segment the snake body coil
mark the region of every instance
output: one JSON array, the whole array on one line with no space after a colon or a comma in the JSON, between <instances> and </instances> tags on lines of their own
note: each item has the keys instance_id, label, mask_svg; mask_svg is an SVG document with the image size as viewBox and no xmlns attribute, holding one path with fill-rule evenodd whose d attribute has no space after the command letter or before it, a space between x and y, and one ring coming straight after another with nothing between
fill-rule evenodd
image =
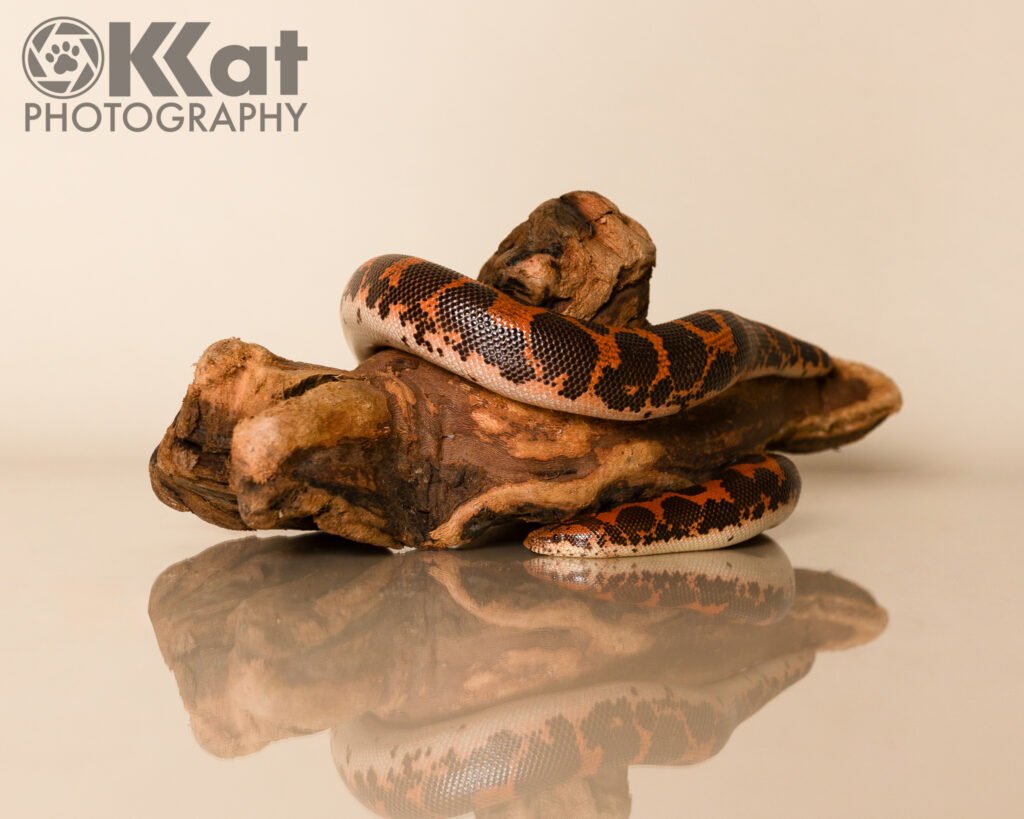
<instances>
[{"instance_id":1,"label":"snake body coil","mask_svg":"<svg viewBox=\"0 0 1024 819\"><path fill-rule=\"evenodd\" d=\"M704 311L645 329L623 328L576 320L543 308L522 304L497 290L434 263L406 255L386 255L368 261L354 273L342 297L341 318L347 340L360 360L384 345L406 350L496 393L527 404L597 418L638 421L674 414L719 394L740 380L770 375L799 378L823 375L832 368L827 352L769 326L720 309ZM786 518L795 504L800 487L794 466L783 457L761 454L744 457L701 485L532 533L526 544L540 553L606 556L714 548L747 539Z\"/></svg>"}]
</instances>

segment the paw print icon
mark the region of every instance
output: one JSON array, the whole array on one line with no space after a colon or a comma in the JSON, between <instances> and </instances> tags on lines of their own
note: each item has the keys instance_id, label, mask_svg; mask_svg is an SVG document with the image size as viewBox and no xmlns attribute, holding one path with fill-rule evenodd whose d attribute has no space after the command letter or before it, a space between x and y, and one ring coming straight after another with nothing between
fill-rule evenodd
<instances>
[{"instance_id":1,"label":"paw print icon","mask_svg":"<svg viewBox=\"0 0 1024 819\"><path fill-rule=\"evenodd\" d=\"M35 27L26 39L23 51L23 66L27 77L36 89L49 96L59 98L70 98L82 94L95 84L103 68L104 54L100 39L94 30L81 20L68 17L57 17L46 20Z\"/></svg>"},{"instance_id":2,"label":"paw print icon","mask_svg":"<svg viewBox=\"0 0 1024 819\"><path fill-rule=\"evenodd\" d=\"M68 41L64 41L62 47L55 44L51 46L51 53L46 54L45 58L48 62L55 63L54 70L58 74L76 70L78 66L76 58L80 52L79 45L71 46Z\"/></svg>"}]
</instances>

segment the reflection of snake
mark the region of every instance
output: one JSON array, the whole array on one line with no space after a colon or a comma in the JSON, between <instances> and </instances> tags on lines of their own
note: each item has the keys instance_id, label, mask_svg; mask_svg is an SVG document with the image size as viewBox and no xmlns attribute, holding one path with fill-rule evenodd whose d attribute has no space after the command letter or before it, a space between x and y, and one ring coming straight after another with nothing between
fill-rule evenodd
<instances>
[{"instance_id":1,"label":"reflection of snake","mask_svg":"<svg viewBox=\"0 0 1024 819\"><path fill-rule=\"evenodd\" d=\"M691 666L673 668L679 661L634 657L625 679L541 693L421 726L394 725L368 713L331 731L332 754L348 789L376 813L389 817L448 817L519 801L633 765L681 766L704 761L723 748L736 727L778 694L808 673L816 656L812 649L793 646L788 653L751 660L708 680ZM536 558L522 564L533 577L584 597L592 611L620 612L639 606L672 617L673 628L720 628L725 621L741 629L768 625L784 618L794 598L794 572L784 552L769 540L735 551L606 561ZM547 613L543 604L524 609L501 598L478 602L463 585L470 577L446 569L443 559L430 570L451 596L476 616L514 628L525 616L536 634L566 618L567 606ZM697 614L688 621L679 614Z\"/></svg>"},{"instance_id":2,"label":"reflection of snake","mask_svg":"<svg viewBox=\"0 0 1024 819\"><path fill-rule=\"evenodd\" d=\"M378 814L389 817L448 817L474 811L486 817L490 808L515 803L524 806L510 815L550 815L532 801L556 792L564 815L606 815L587 802L587 788L574 786L633 765L681 766L705 761L720 751L738 725L811 670L816 649L802 628L786 622L795 593L794 572L781 548L768 541L736 550L629 560L598 561L536 558L523 563L530 574L591 601L592 616L600 620L637 607L652 610L652 618L671 615L651 629L665 641L633 656L618 673L619 679L550 690L425 723L366 714L334 728L330 742L337 769L352 793ZM532 632L541 636L560 619L542 605L523 609L520 600L479 600L484 589L461 587L472 578L453 560L452 571L430 571L474 616L511 627L526 618ZM619 802L611 815L628 816L628 800Z\"/></svg>"},{"instance_id":3,"label":"reflection of snake","mask_svg":"<svg viewBox=\"0 0 1024 819\"><path fill-rule=\"evenodd\" d=\"M526 797L565 781L587 777L601 771L635 765L679 766L701 762L718 753L738 725L811 669L815 652L808 650L774 659L733 678L700 686L628 681L544 695L498 706L470 717L462 716L418 729L394 728L369 715L332 731L332 753L346 785L365 804L383 817L449 817Z\"/></svg>"},{"instance_id":4,"label":"reflection of snake","mask_svg":"<svg viewBox=\"0 0 1024 819\"><path fill-rule=\"evenodd\" d=\"M572 592L621 605L663 609L685 609L732 622L751 624L769 624L786 617L795 592L794 572L780 546L763 537L761 542L753 542L727 552L705 552L688 556L685 563L673 555L650 556L632 560L597 561L584 558L534 558L523 565L530 574Z\"/></svg>"},{"instance_id":5,"label":"reflection of snake","mask_svg":"<svg viewBox=\"0 0 1024 819\"><path fill-rule=\"evenodd\" d=\"M499 394L531 405L600 418L635 421L670 415L719 394L738 381L761 376L810 377L828 373L832 362L823 350L770 327L723 311L705 311L643 330L580 321L543 308L523 304L493 288L438 265L409 256L389 255L370 260L356 271L342 296L342 321L349 344L361 359L383 345L406 350ZM613 556L715 548L744 540L782 521L794 507L800 486L793 465L782 457L761 454L744 457L702 483L643 503L636 503L533 532L526 544L535 551L559 555Z\"/></svg>"}]
</instances>

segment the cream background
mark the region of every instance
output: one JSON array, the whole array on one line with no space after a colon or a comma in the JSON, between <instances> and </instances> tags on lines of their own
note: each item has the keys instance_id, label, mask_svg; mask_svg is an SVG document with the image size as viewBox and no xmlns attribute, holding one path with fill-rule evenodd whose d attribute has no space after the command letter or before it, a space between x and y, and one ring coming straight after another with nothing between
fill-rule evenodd
<instances>
[{"instance_id":1,"label":"cream background","mask_svg":"<svg viewBox=\"0 0 1024 819\"><path fill-rule=\"evenodd\" d=\"M81 0L50 12L31 4L5 10L0 52L8 55L2 85L4 296L0 304L5 399L0 407L0 453L13 455L115 455L144 460L169 423L204 347L233 334L292 358L345 366L353 364L338 327L335 307L346 276L365 257L396 250L421 254L473 275L502 237L540 201L578 187L599 190L648 227L659 249L652 314L659 320L718 305L767 321L892 374L905 393L906 410L850 454L912 468L1011 465L1023 448L1018 420L1024 401L1018 361L1024 200L1024 12L1013 2L466 3L156 3ZM16 66L24 36L44 15L65 11L105 31L109 20L132 20L135 35L152 19L212 21L194 54L203 73L213 50L228 42L274 45L281 28L297 28L310 60L300 66L300 98L309 102L300 134L24 133L24 101L40 99ZM106 100L105 77L79 101Z\"/></svg>"},{"instance_id":2,"label":"cream background","mask_svg":"<svg viewBox=\"0 0 1024 819\"><path fill-rule=\"evenodd\" d=\"M415 252L473 274L507 231L542 200L576 188L596 188L649 228L658 246L653 319L718 305L760 318L890 373L904 390L906 409L853 448L800 459L805 486L799 513L773 534L796 566L833 570L868 589L890 613L890 627L874 644L818 659L810 675L738 729L722 753L696 768L631 770L635 817L702 816L1017 816L1020 803L1020 578L1024 562L1015 510L1021 496L1020 274L1024 260L1024 7L1014 2L846 2L530 3L126 2L75 0L52 7L6 4L0 29L0 210L5 263L0 304L0 516L5 548L0 583L0 720L1 814L16 816L363 816L334 771L324 734L276 744L250 757L225 763L199 750L145 613L150 584L165 567L235 535L159 505L145 481L146 459L179 405L195 361L210 342L235 334L293 358L350 366L335 313L348 272L369 255L392 250ZM42 18L64 12L103 28L109 20L211 20L197 57L229 42L273 45L281 28L297 28L310 58L300 69L300 97L309 103L301 134L24 134L23 103L38 99L19 69L23 38ZM101 86L82 99L103 101Z\"/></svg>"}]
</instances>

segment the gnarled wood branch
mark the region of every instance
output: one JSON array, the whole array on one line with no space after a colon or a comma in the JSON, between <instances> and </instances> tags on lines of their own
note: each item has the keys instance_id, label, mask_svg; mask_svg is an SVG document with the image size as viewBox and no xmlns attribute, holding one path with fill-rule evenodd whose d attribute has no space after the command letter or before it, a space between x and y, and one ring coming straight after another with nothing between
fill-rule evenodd
<instances>
[{"instance_id":1,"label":"gnarled wood branch","mask_svg":"<svg viewBox=\"0 0 1024 819\"><path fill-rule=\"evenodd\" d=\"M900 406L900 393L889 378L865 365L839 360L829 376L805 380L766 378L742 382L715 399L672 417L630 425L555 412L510 401L403 352L380 351L352 371L288 361L255 344L230 339L215 343L203 354L180 410L150 461L153 490L167 504L231 529L318 529L383 547L453 548L467 543L495 524L519 520L550 524L571 514L633 499L644 491L673 489L701 479L731 456L766 448L809 453L860 439ZM543 204L501 244L480 277L522 299L581 318L635 325L644 323L654 247L644 229L596 193L574 193Z\"/></svg>"}]
</instances>

